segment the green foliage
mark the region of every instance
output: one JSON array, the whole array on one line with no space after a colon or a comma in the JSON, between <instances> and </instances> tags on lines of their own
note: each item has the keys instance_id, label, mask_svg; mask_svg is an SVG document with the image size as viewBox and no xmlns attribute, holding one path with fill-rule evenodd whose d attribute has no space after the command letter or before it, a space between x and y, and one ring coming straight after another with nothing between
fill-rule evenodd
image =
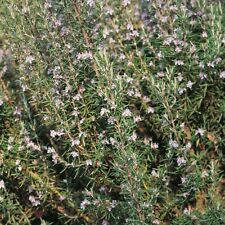
<instances>
[{"instance_id":1,"label":"green foliage","mask_svg":"<svg viewBox=\"0 0 225 225\"><path fill-rule=\"evenodd\" d=\"M224 140L225 130L224 124L225 110L224 98L225 60L225 30L224 3L207 0L200 1L154 0L149 1L125 0L99 0L75 1L35 0L31 1L13 0L0 0L0 183L0 224L59 224L79 225L84 224L106 225L111 224L143 225L154 224L194 225L201 224L223 224L225 220L224 199L225 167L224 154L225 144Z\"/></svg>"}]
</instances>

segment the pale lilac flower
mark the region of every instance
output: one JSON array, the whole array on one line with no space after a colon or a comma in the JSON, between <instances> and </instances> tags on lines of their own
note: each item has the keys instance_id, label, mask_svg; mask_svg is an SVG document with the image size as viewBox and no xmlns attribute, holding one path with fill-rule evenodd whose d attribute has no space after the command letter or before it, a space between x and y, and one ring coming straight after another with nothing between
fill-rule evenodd
<instances>
[{"instance_id":1,"label":"pale lilac flower","mask_svg":"<svg viewBox=\"0 0 225 225\"><path fill-rule=\"evenodd\" d=\"M111 137L109 139L111 144L114 145L117 143L116 139L115 139Z\"/></svg>"},{"instance_id":2,"label":"pale lilac flower","mask_svg":"<svg viewBox=\"0 0 225 225\"><path fill-rule=\"evenodd\" d=\"M27 55L25 62L31 64L33 64L31 63L35 60L33 56L29 55L28 57Z\"/></svg>"},{"instance_id":3,"label":"pale lilac flower","mask_svg":"<svg viewBox=\"0 0 225 225\"><path fill-rule=\"evenodd\" d=\"M63 130L64 129L62 129L58 131L52 130L50 130L50 136L54 138L57 137L63 136L65 134Z\"/></svg>"},{"instance_id":4,"label":"pale lilac flower","mask_svg":"<svg viewBox=\"0 0 225 225\"><path fill-rule=\"evenodd\" d=\"M214 61L215 64L218 64L223 60L219 57L217 57Z\"/></svg>"},{"instance_id":5,"label":"pale lilac flower","mask_svg":"<svg viewBox=\"0 0 225 225\"><path fill-rule=\"evenodd\" d=\"M29 198L29 200L33 206L37 206L40 205L40 201L37 199L32 195L30 195Z\"/></svg>"},{"instance_id":6,"label":"pale lilac flower","mask_svg":"<svg viewBox=\"0 0 225 225\"><path fill-rule=\"evenodd\" d=\"M136 123L141 121L142 120L141 116L137 116L135 117L134 118L134 122Z\"/></svg>"},{"instance_id":7,"label":"pale lilac flower","mask_svg":"<svg viewBox=\"0 0 225 225\"><path fill-rule=\"evenodd\" d=\"M56 28L61 26L62 24L61 20L59 19L57 19L53 21L53 27Z\"/></svg>"},{"instance_id":8,"label":"pale lilac flower","mask_svg":"<svg viewBox=\"0 0 225 225\"><path fill-rule=\"evenodd\" d=\"M158 143L151 143L151 148L154 149L158 149L159 146Z\"/></svg>"},{"instance_id":9,"label":"pale lilac flower","mask_svg":"<svg viewBox=\"0 0 225 225\"><path fill-rule=\"evenodd\" d=\"M0 180L0 189L5 189L5 185L4 180Z\"/></svg>"},{"instance_id":10,"label":"pale lilac flower","mask_svg":"<svg viewBox=\"0 0 225 225\"><path fill-rule=\"evenodd\" d=\"M86 160L86 162L85 162L87 166L92 166L93 165L92 160L88 159L90 160Z\"/></svg>"},{"instance_id":11,"label":"pale lilac flower","mask_svg":"<svg viewBox=\"0 0 225 225\"><path fill-rule=\"evenodd\" d=\"M106 192L106 187L105 186L101 186L99 189L100 192Z\"/></svg>"},{"instance_id":12,"label":"pale lilac flower","mask_svg":"<svg viewBox=\"0 0 225 225\"><path fill-rule=\"evenodd\" d=\"M207 171L203 171L201 175L201 178L204 178L209 176L208 172Z\"/></svg>"},{"instance_id":13,"label":"pale lilac flower","mask_svg":"<svg viewBox=\"0 0 225 225\"><path fill-rule=\"evenodd\" d=\"M192 81L188 81L187 86L187 88L192 89L192 87L194 83Z\"/></svg>"},{"instance_id":14,"label":"pale lilac flower","mask_svg":"<svg viewBox=\"0 0 225 225\"><path fill-rule=\"evenodd\" d=\"M122 52L119 57L119 59L124 60L126 57Z\"/></svg>"},{"instance_id":15,"label":"pale lilac flower","mask_svg":"<svg viewBox=\"0 0 225 225\"><path fill-rule=\"evenodd\" d=\"M65 36L69 35L70 31L70 29L66 27L62 27L60 32L61 36ZM69 46L67 45L67 47L71 47Z\"/></svg>"},{"instance_id":16,"label":"pale lilac flower","mask_svg":"<svg viewBox=\"0 0 225 225\"><path fill-rule=\"evenodd\" d=\"M72 153L71 151L71 155L74 159L75 158L79 156L79 153L75 151L73 151Z\"/></svg>"},{"instance_id":17,"label":"pale lilac flower","mask_svg":"<svg viewBox=\"0 0 225 225\"><path fill-rule=\"evenodd\" d=\"M205 30L202 34L203 39L204 38L207 38L208 36Z\"/></svg>"},{"instance_id":18,"label":"pale lilac flower","mask_svg":"<svg viewBox=\"0 0 225 225\"><path fill-rule=\"evenodd\" d=\"M184 62L181 60L175 60L175 65L184 65Z\"/></svg>"},{"instance_id":19,"label":"pale lilac flower","mask_svg":"<svg viewBox=\"0 0 225 225\"><path fill-rule=\"evenodd\" d=\"M159 178L159 176L158 171L157 173L155 169L153 169L151 173L152 176L158 178Z\"/></svg>"},{"instance_id":20,"label":"pale lilac flower","mask_svg":"<svg viewBox=\"0 0 225 225\"><path fill-rule=\"evenodd\" d=\"M132 132L134 133L127 139L130 141L136 141L137 137L137 136L136 132Z\"/></svg>"},{"instance_id":21,"label":"pale lilac flower","mask_svg":"<svg viewBox=\"0 0 225 225\"><path fill-rule=\"evenodd\" d=\"M123 117L128 117L132 116L132 113L131 112L128 108L124 110L122 114Z\"/></svg>"},{"instance_id":22,"label":"pale lilac flower","mask_svg":"<svg viewBox=\"0 0 225 225\"><path fill-rule=\"evenodd\" d=\"M105 13L109 15L112 15L114 11L113 10L111 7L107 6L106 8L105 6Z\"/></svg>"},{"instance_id":23,"label":"pale lilac flower","mask_svg":"<svg viewBox=\"0 0 225 225\"><path fill-rule=\"evenodd\" d=\"M127 29L130 30L134 31L132 30L134 29L132 24L130 23L127 24Z\"/></svg>"},{"instance_id":24,"label":"pale lilac flower","mask_svg":"<svg viewBox=\"0 0 225 225\"><path fill-rule=\"evenodd\" d=\"M91 52L85 51L87 52L79 53L77 55L77 59L80 60L92 59L93 57Z\"/></svg>"},{"instance_id":25,"label":"pale lilac flower","mask_svg":"<svg viewBox=\"0 0 225 225\"><path fill-rule=\"evenodd\" d=\"M196 49L195 45L192 45L190 49L190 52L191 54L195 52L196 50Z\"/></svg>"},{"instance_id":26,"label":"pale lilac flower","mask_svg":"<svg viewBox=\"0 0 225 225\"><path fill-rule=\"evenodd\" d=\"M21 161L20 160L16 160L15 164L18 165L19 165Z\"/></svg>"},{"instance_id":27,"label":"pale lilac flower","mask_svg":"<svg viewBox=\"0 0 225 225\"><path fill-rule=\"evenodd\" d=\"M123 0L122 4L124 5L122 6L126 6L130 4L132 2L129 0Z\"/></svg>"},{"instance_id":28,"label":"pale lilac flower","mask_svg":"<svg viewBox=\"0 0 225 225\"><path fill-rule=\"evenodd\" d=\"M109 124L113 125L115 122L116 121L115 117L111 116L108 118L108 124Z\"/></svg>"},{"instance_id":29,"label":"pale lilac flower","mask_svg":"<svg viewBox=\"0 0 225 225\"><path fill-rule=\"evenodd\" d=\"M209 62L208 61L207 66L210 67L214 68L215 67L214 62Z\"/></svg>"},{"instance_id":30,"label":"pale lilac flower","mask_svg":"<svg viewBox=\"0 0 225 225\"><path fill-rule=\"evenodd\" d=\"M223 79L225 79L225 71L222 71L220 74L220 78Z\"/></svg>"},{"instance_id":31,"label":"pale lilac flower","mask_svg":"<svg viewBox=\"0 0 225 225\"><path fill-rule=\"evenodd\" d=\"M86 206L91 204L91 202L86 199L82 201L80 207L83 211L86 207Z\"/></svg>"},{"instance_id":32,"label":"pale lilac flower","mask_svg":"<svg viewBox=\"0 0 225 225\"><path fill-rule=\"evenodd\" d=\"M183 79L183 76L180 72L178 75L179 75L177 78L180 83Z\"/></svg>"},{"instance_id":33,"label":"pale lilac flower","mask_svg":"<svg viewBox=\"0 0 225 225\"><path fill-rule=\"evenodd\" d=\"M186 207L183 211L183 213L189 215L190 213L188 209Z\"/></svg>"},{"instance_id":34,"label":"pale lilac flower","mask_svg":"<svg viewBox=\"0 0 225 225\"><path fill-rule=\"evenodd\" d=\"M157 73L157 77L164 77L165 76L164 72L160 71Z\"/></svg>"},{"instance_id":35,"label":"pale lilac flower","mask_svg":"<svg viewBox=\"0 0 225 225\"><path fill-rule=\"evenodd\" d=\"M75 117L79 115L80 114L77 108L75 108L71 115L75 116Z\"/></svg>"},{"instance_id":36,"label":"pale lilac flower","mask_svg":"<svg viewBox=\"0 0 225 225\"><path fill-rule=\"evenodd\" d=\"M184 157L179 157L178 156L177 161L178 166L185 165L186 163L186 159L185 161Z\"/></svg>"},{"instance_id":37,"label":"pale lilac flower","mask_svg":"<svg viewBox=\"0 0 225 225\"><path fill-rule=\"evenodd\" d=\"M101 108L100 115L101 116L107 115L107 114L111 112L109 110L105 108Z\"/></svg>"},{"instance_id":38,"label":"pale lilac flower","mask_svg":"<svg viewBox=\"0 0 225 225\"><path fill-rule=\"evenodd\" d=\"M82 95L79 93L77 94L73 97L73 100L78 101L81 99L82 99Z\"/></svg>"},{"instance_id":39,"label":"pale lilac flower","mask_svg":"<svg viewBox=\"0 0 225 225\"><path fill-rule=\"evenodd\" d=\"M102 223L102 225L109 225L109 222L107 220L103 220Z\"/></svg>"},{"instance_id":40,"label":"pale lilac flower","mask_svg":"<svg viewBox=\"0 0 225 225\"><path fill-rule=\"evenodd\" d=\"M151 222L154 224L159 225L160 223L161 222L157 219L156 219Z\"/></svg>"},{"instance_id":41,"label":"pale lilac flower","mask_svg":"<svg viewBox=\"0 0 225 225\"><path fill-rule=\"evenodd\" d=\"M48 1L47 0L44 4L44 8L47 9L52 8L52 6L50 2Z\"/></svg>"},{"instance_id":42,"label":"pale lilac flower","mask_svg":"<svg viewBox=\"0 0 225 225\"><path fill-rule=\"evenodd\" d=\"M169 45L173 42L174 38L173 37L169 37L165 39L163 43L163 45Z\"/></svg>"},{"instance_id":43,"label":"pale lilac flower","mask_svg":"<svg viewBox=\"0 0 225 225\"><path fill-rule=\"evenodd\" d=\"M208 78L207 77L207 75L201 72L200 73L199 75L201 80Z\"/></svg>"},{"instance_id":44,"label":"pale lilac flower","mask_svg":"<svg viewBox=\"0 0 225 225\"><path fill-rule=\"evenodd\" d=\"M195 131L195 135L201 134L199 135L202 136L203 136L205 132L205 130L201 128L199 128Z\"/></svg>"},{"instance_id":45,"label":"pale lilac flower","mask_svg":"<svg viewBox=\"0 0 225 225\"><path fill-rule=\"evenodd\" d=\"M106 38L108 36L110 32L106 26L103 31L103 38Z\"/></svg>"},{"instance_id":46,"label":"pale lilac flower","mask_svg":"<svg viewBox=\"0 0 225 225\"><path fill-rule=\"evenodd\" d=\"M61 195L60 194L59 200L61 201L63 201L67 198L65 196Z\"/></svg>"},{"instance_id":47,"label":"pale lilac flower","mask_svg":"<svg viewBox=\"0 0 225 225\"><path fill-rule=\"evenodd\" d=\"M169 144L172 148L178 148L179 146L177 142L178 141L172 140L171 141L170 139Z\"/></svg>"},{"instance_id":48,"label":"pale lilac flower","mask_svg":"<svg viewBox=\"0 0 225 225\"><path fill-rule=\"evenodd\" d=\"M78 139L74 139L76 140L72 140L72 144L71 145L72 147L76 145L80 145L80 140Z\"/></svg>"},{"instance_id":49,"label":"pale lilac flower","mask_svg":"<svg viewBox=\"0 0 225 225\"><path fill-rule=\"evenodd\" d=\"M156 110L152 107L150 105L147 109L147 113L149 113L153 114L155 111Z\"/></svg>"},{"instance_id":50,"label":"pale lilac flower","mask_svg":"<svg viewBox=\"0 0 225 225\"><path fill-rule=\"evenodd\" d=\"M145 145L149 145L150 143L150 139L146 137L144 139L144 143Z\"/></svg>"},{"instance_id":51,"label":"pale lilac flower","mask_svg":"<svg viewBox=\"0 0 225 225\"><path fill-rule=\"evenodd\" d=\"M181 177L181 180L182 184L186 182L187 180L187 178L185 177Z\"/></svg>"},{"instance_id":52,"label":"pale lilac flower","mask_svg":"<svg viewBox=\"0 0 225 225\"><path fill-rule=\"evenodd\" d=\"M185 146L186 151L187 150L190 150L192 145L191 142L188 142Z\"/></svg>"},{"instance_id":53,"label":"pale lilac flower","mask_svg":"<svg viewBox=\"0 0 225 225\"><path fill-rule=\"evenodd\" d=\"M90 7L94 6L95 3L94 0L87 0L87 5L91 6Z\"/></svg>"},{"instance_id":54,"label":"pale lilac flower","mask_svg":"<svg viewBox=\"0 0 225 225\"><path fill-rule=\"evenodd\" d=\"M51 147L48 147L47 149L47 153L50 154L55 153L55 149Z\"/></svg>"},{"instance_id":55,"label":"pale lilac flower","mask_svg":"<svg viewBox=\"0 0 225 225\"><path fill-rule=\"evenodd\" d=\"M186 90L186 88L178 88L178 92L181 96Z\"/></svg>"},{"instance_id":56,"label":"pale lilac flower","mask_svg":"<svg viewBox=\"0 0 225 225\"><path fill-rule=\"evenodd\" d=\"M179 53L183 50L179 47L176 47L175 50L176 53Z\"/></svg>"}]
</instances>

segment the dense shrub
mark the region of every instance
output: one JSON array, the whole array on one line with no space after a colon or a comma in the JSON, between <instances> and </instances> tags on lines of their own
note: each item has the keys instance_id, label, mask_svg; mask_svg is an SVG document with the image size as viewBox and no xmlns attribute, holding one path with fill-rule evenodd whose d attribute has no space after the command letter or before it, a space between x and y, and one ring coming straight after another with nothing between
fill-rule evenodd
<instances>
[{"instance_id":1,"label":"dense shrub","mask_svg":"<svg viewBox=\"0 0 225 225\"><path fill-rule=\"evenodd\" d=\"M45 0L0 0L0 33L1 37L0 56L0 218L1 224L69 224L73 225L88 224L104 225L111 224L143 225L154 224L203 224L225 224L224 201L225 166L224 155L225 143L224 139L225 129L224 123L225 111L224 95L225 63L225 7L223 1L197 0L104 0Z\"/></svg>"}]
</instances>

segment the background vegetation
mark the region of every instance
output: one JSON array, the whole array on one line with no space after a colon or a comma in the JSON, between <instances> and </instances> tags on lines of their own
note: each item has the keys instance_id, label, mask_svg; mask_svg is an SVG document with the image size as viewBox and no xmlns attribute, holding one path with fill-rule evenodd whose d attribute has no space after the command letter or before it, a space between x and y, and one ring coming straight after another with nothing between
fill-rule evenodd
<instances>
[{"instance_id":1,"label":"background vegetation","mask_svg":"<svg viewBox=\"0 0 225 225\"><path fill-rule=\"evenodd\" d=\"M0 202L0 218L1 224L79 225L83 224L110 225L121 224L134 225L166 224L181 225L222 225L225 220L224 200L225 166L224 154L225 146L224 134L225 104L224 98L225 88L225 6L223 1L197 0L84 0L0 0Z\"/></svg>"}]
</instances>

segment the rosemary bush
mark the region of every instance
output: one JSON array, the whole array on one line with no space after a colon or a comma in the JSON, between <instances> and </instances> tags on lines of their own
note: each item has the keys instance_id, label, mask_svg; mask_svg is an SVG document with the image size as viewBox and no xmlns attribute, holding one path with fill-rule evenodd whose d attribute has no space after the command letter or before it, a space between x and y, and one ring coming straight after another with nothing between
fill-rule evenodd
<instances>
[{"instance_id":1,"label":"rosemary bush","mask_svg":"<svg viewBox=\"0 0 225 225\"><path fill-rule=\"evenodd\" d=\"M0 0L0 189L0 218L1 224L79 225L84 224L101 225L149 225L153 224L194 225L222 225L225 220L225 205L224 196L225 170L224 151L225 147L224 134L225 104L224 100L225 86L225 6L223 1L199 0L36 0L29 1L18 0Z\"/></svg>"}]
</instances>

